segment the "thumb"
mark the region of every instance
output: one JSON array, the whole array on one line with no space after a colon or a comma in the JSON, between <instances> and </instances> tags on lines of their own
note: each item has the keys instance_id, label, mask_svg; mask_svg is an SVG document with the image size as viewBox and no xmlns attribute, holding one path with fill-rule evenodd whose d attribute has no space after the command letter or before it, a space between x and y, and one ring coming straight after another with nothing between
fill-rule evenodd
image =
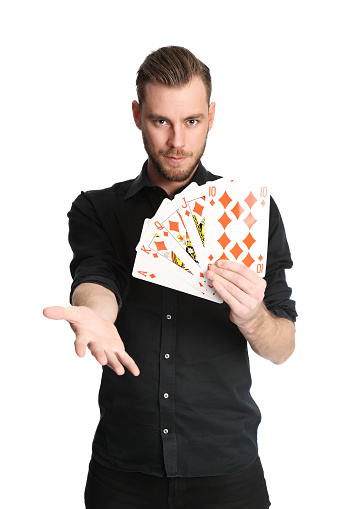
<instances>
[{"instance_id":1,"label":"thumb","mask_svg":"<svg viewBox=\"0 0 339 509\"><path fill-rule=\"evenodd\" d=\"M43 310L43 315L47 318L57 320L65 319L65 308L60 306L51 306L53 307L48 307Z\"/></svg>"},{"instance_id":2,"label":"thumb","mask_svg":"<svg viewBox=\"0 0 339 509\"><path fill-rule=\"evenodd\" d=\"M80 308L76 306L63 307L59 306L51 306L53 307L48 307L43 310L43 313L45 317L56 320L60 320L64 319L70 323L74 323L78 322L81 318L82 314L79 310Z\"/></svg>"}]
</instances>

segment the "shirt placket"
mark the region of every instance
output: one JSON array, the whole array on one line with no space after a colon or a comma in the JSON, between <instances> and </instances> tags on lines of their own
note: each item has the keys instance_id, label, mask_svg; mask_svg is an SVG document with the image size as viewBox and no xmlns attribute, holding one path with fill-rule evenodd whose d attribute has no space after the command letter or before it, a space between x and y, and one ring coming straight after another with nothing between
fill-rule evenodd
<instances>
[{"instance_id":1,"label":"shirt placket","mask_svg":"<svg viewBox=\"0 0 339 509\"><path fill-rule=\"evenodd\" d=\"M163 447L163 453L166 475L172 477L177 475L177 445L175 423L175 358L176 336L176 320L177 298L176 292L167 288L163 288L163 305L162 328L161 346L160 355L160 372L159 395L160 417L160 425Z\"/></svg>"}]
</instances>

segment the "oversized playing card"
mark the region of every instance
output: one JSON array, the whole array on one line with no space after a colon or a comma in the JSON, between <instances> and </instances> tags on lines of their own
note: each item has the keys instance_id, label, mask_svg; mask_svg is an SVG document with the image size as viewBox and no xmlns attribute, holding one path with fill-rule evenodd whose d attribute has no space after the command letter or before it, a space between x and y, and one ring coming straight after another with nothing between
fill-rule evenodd
<instances>
[{"instance_id":1,"label":"oversized playing card","mask_svg":"<svg viewBox=\"0 0 339 509\"><path fill-rule=\"evenodd\" d=\"M155 266L159 265L168 273L168 281L171 281L172 276L182 279L186 283L200 292L201 296L217 302L222 301L202 271L194 260L190 256L159 222L155 220L147 220L148 224L143 233L139 243L136 249L141 255L150 259Z\"/></svg>"},{"instance_id":2,"label":"oversized playing card","mask_svg":"<svg viewBox=\"0 0 339 509\"><path fill-rule=\"evenodd\" d=\"M139 252L137 252L134 267L132 273L133 277L179 291L210 300L209 296L203 294L200 289L196 288L166 269L166 261L164 266L161 262L155 263L151 259L144 256Z\"/></svg>"},{"instance_id":3,"label":"oversized playing card","mask_svg":"<svg viewBox=\"0 0 339 509\"><path fill-rule=\"evenodd\" d=\"M137 254L133 271L135 277L220 303L223 302L206 276L207 267L220 259L231 260L245 265L264 278L266 272L270 197L267 185L257 180L245 181L223 178L200 186L193 182L172 200L164 199L154 217L146 220L139 243L136 248Z\"/></svg>"},{"instance_id":4,"label":"oversized playing card","mask_svg":"<svg viewBox=\"0 0 339 509\"><path fill-rule=\"evenodd\" d=\"M205 261L205 186L190 185L181 193L175 197L179 212L185 224L191 242L194 248L200 267L204 268L206 264Z\"/></svg>"},{"instance_id":5,"label":"oversized playing card","mask_svg":"<svg viewBox=\"0 0 339 509\"><path fill-rule=\"evenodd\" d=\"M202 266L199 262L194 245L191 240L184 220L178 208L176 200L172 200L172 201L165 199L155 215L152 219L152 224L158 228L160 223L165 228L187 254L192 258L194 262Z\"/></svg>"},{"instance_id":6,"label":"oversized playing card","mask_svg":"<svg viewBox=\"0 0 339 509\"><path fill-rule=\"evenodd\" d=\"M207 265L221 259L236 261L242 263L264 278L266 269L268 237L270 196L267 187L261 182L244 182L223 178L206 184L205 231L205 253Z\"/></svg>"}]
</instances>

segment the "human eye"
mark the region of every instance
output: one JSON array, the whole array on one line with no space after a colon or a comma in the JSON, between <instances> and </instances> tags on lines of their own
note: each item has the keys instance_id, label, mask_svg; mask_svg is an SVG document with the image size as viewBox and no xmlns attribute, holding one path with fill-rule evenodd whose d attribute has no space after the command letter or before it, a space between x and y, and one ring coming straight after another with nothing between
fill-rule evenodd
<instances>
[{"instance_id":1,"label":"human eye","mask_svg":"<svg viewBox=\"0 0 339 509\"><path fill-rule=\"evenodd\" d=\"M187 123L189 126L193 126L197 125L198 121L197 119L189 119L188 121L187 119Z\"/></svg>"},{"instance_id":2,"label":"human eye","mask_svg":"<svg viewBox=\"0 0 339 509\"><path fill-rule=\"evenodd\" d=\"M167 125L167 121L164 119L155 119L155 123L158 125L162 126Z\"/></svg>"}]
</instances>

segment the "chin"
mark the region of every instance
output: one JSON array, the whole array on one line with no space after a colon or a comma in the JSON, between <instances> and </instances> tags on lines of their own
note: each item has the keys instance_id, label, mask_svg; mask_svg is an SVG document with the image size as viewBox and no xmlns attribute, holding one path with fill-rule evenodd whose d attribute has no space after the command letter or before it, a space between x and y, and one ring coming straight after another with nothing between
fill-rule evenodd
<instances>
[{"instance_id":1,"label":"chin","mask_svg":"<svg viewBox=\"0 0 339 509\"><path fill-rule=\"evenodd\" d=\"M181 168L183 169L178 168L178 164L174 163L170 163L170 167L166 168L161 164L157 161L152 160L153 165L156 170L162 177L168 181L173 182L178 182L178 183L187 181L194 173L199 163L200 159L195 162L187 168Z\"/></svg>"}]
</instances>

